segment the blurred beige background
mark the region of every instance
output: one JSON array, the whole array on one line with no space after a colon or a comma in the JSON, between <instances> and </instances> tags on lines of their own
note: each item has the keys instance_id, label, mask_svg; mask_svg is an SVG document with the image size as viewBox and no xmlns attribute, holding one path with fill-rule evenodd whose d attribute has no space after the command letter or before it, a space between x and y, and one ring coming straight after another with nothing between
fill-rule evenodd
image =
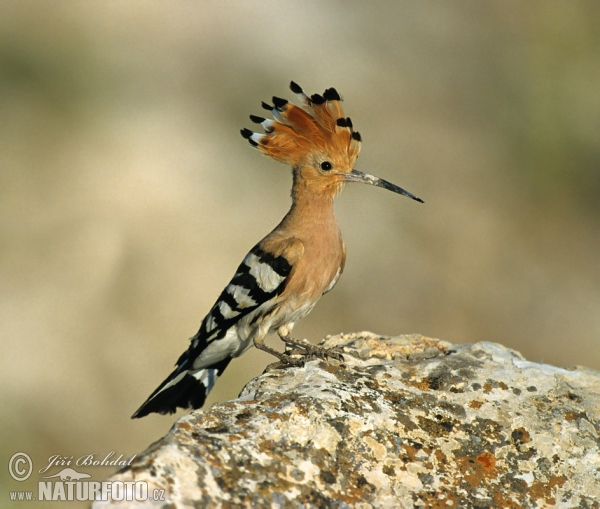
<instances>
[{"instance_id":1,"label":"blurred beige background","mask_svg":"<svg viewBox=\"0 0 600 509\"><path fill-rule=\"evenodd\" d=\"M175 418L153 416L132 422L129 417L168 373L248 249L275 226L289 207L290 170L250 149L238 132L272 95L294 98L287 86L292 78L312 94L334 85L344 97L346 111L365 140L357 168L387 179L425 199L424 206L377 188L349 185L337 201L337 212L348 250L347 269L337 286L297 328L297 334L315 341L327 334L365 330L384 334L419 333L455 342L496 341L521 351L528 359L564 366L581 364L600 369L600 3L594 1L426 1L370 4L365 2L144 2L2 2L0 21L0 330L3 354L0 359L2 464L16 451L27 451L40 469L51 455L134 454L168 431ZM230 399L272 359L253 350L232 363L213 391L209 403ZM13 481L1 467L0 484L16 490L30 485ZM98 480L111 469L85 469Z\"/></svg>"}]
</instances>

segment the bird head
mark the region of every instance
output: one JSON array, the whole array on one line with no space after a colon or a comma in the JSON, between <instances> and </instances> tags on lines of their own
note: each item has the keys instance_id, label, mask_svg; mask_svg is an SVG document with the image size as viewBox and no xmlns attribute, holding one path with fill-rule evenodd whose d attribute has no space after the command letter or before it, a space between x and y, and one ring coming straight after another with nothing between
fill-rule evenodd
<instances>
[{"instance_id":1,"label":"bird head","mask_svg":"<svg viewBox=\"0 0 600 509\"><path fill-rule=\"evenodd\" d=\"M341 103L342 99L335 88L327 88L323 94L307 95L298 84L292 81L289 87L298 97L302 103L302 108L278 97L272 97L273 105L262 103L263 108L272 112L272 120L250 114L250 119L263 127L265 133L256 133L248 129L242 129L241 134L254 147L264 154L293 167L295 176L311 187L334 194L338 193L346 182L358 182L378 186L409 197L421 202L422 200L401 188L382 179L359 171L354 168L361 146L361 137L358 131L354 131L351 119L346 117Z\"/></svg>"}]
</instances>

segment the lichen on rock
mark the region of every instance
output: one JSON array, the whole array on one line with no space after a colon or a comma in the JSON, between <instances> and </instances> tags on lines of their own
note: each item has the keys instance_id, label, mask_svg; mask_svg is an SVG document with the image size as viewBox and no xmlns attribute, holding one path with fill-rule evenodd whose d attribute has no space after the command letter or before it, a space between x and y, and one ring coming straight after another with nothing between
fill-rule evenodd
<instances>
[{"instance_id":1,"label":"lichen on rock","mask_svg":"<svg viewBox=\"0 0 600 509\"><path fill-rule=\"evenodd\" d=\"M165 489L165 500L156 505L227 507L517 507L600 507L600 373L583 368L565 369L526 361L519 353L492 342L458 345L417 335L385 337L366 332L328 337L322 344L344 351L344 363L334 360L311 360L303 366L272 369L248 383L237 399L192 413L176 421L171 431L110 480L147 481L150 490ZM137 506L137 502L121 502L118 507ZM118 503L95 503L96 509Z\"/></svg>"}]
</instances>

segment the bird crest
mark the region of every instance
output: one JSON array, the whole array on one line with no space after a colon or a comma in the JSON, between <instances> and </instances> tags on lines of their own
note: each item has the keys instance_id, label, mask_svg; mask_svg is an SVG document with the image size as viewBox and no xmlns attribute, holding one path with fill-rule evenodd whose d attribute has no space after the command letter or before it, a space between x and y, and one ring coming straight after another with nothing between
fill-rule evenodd
<instances>
[{"instance_id":1,"label":"bird crest","mask_svg":"<svg viewBox=\"0 0 600 509\"><path fill-rule=\"evenodd\" d=\"M309 96L292 80L290 88L302 102L302 108L278 97L272 97L273 105L262 103L262 107L272 112L273 119L250 115L252 121L263 126L265 133L255 133L249 129L242 129L241 134L256 148L264 154L293 167L310 166L328 171L333 166L347 171L353 168L361 147L361 135L353 130L352 120L344 115L341 95L333 88L326 89L322 95L316 94Z\"/></svg>"}]
</instances>

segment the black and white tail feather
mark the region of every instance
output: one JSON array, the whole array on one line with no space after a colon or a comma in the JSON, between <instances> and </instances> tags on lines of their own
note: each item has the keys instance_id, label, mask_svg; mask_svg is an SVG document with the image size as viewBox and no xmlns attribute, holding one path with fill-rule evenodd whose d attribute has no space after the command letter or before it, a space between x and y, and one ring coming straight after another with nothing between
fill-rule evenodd
<instances>
[{"instance_id":1,"label":"black and white tail feather","mask_svg":"<svg viewBox=\"0 0 600 509\"><path fill-rule=\"evenodd\" d=\"M141 418L151 413L168 414L173 413L179 408L190 408L196 409L202 407L218 376L222 374L232 359L242 354L252 345L253 333L257 326L256 321L261 317L268 314L277 296L283 292L292 267L283 256L275 256L265 252L257 245L248 254L238 268L232 279L203 321L197 334L191 338L190 346L177 361L176 368L133 415L132 418Z\"/></svg>"}]
</instances>

